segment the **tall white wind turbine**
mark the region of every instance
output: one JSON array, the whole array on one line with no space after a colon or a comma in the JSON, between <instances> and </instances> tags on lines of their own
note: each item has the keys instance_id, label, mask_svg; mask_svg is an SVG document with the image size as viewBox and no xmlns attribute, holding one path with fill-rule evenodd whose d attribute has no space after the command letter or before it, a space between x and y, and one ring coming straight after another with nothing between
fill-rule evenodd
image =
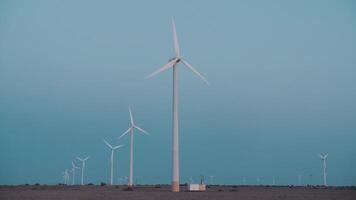
<instances>
[{"instance_id":1,"label":"tall white wind turbine","mask_svg":"<svg viewBox=\"0 0 356 200\"><path fill-rule=\"evenodd\" d=\"M136 125L134 122L132 114L131 107L129 107L130 123L129 128L118 138L121 138L127 134L130 133L131 137L130 150L130 174L128 186L131 187L133 186L133 154L134 136L134 129L136 129L143 133L147 135L149 135L149 133Z\"/></svg>"},{"instance_id":2,"label":"tall white wind turbine","mask_svg":"<svg viewBox=\"0 0 356 200\"><path fill-rule=\"evenodd\" d=\"M72 174L72 185L76 184L75 183L75 170L77 169L81 169L75 165L73 161L72 162L72 170L71 168Z\"/></svg>"},{"instance_id":3,"label":"tall white wind turbine","mask_svg":"<svg viewBox=\"0 0 356 200\"><path fill-rule=\"evenodd\" d=\"M150 78L168 69L173 68L173 134L172 138L173 138L172 152L173 156L172 161L172 192L179 192L179 126L178 119L179 121L178 112L178 64L182 63L184 65L200 78L206 83L209 84L206 78L197 71L194 67L181 57L179 45L176 31L175 22L172 16L173 36L174 45L175 53L175 57L171 59L168 63L151 74L145 78Z\"/></svg>"},{"instance_id":4,"label":"tall white wind turbine","mask_svg":"<svg viewBox=\"0 0 356 200\"><path fill-rule=\"evenodd\" d=\"M327 186L327 181L326 166L326 159L328 156L328 154L323 154L325 155L321 154L318 154L318 155L320 158L322 162L322 166L323 178L323 185L326 186Z\"/></svg>"},{"instance_id":5,"label":"tall white wind turbine","mask_svg":"<svg viewBox=\"0 0 356 200\"><path fill-rule=\"evenodd\" d=\"M84 177L85 165L86 159L87 161L90 157L89 156L83 159L79 157L77 157L78 160L82 162L81 173L81 185L84 185Z\"/></svg>"},{"instance_id":6,"label":"tall white wind turbine","mask_svg":"<svg viewBox=\"0 0 356 200\"><path fill-rule=\"evenodd\" d=\"M121 145L115 146L114 147L105 140L103 140L106 145L111 149L110 164L111 169L110 170L110 185L113 185L113 166L114 152L115 150L124 146L125 145Z\"/></svg>"}]
</instances>

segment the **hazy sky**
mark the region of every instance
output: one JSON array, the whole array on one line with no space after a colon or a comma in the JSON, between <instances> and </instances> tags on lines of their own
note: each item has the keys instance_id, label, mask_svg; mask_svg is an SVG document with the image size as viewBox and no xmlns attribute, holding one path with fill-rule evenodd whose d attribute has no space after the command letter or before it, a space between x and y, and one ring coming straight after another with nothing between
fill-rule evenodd
<instances>
[{"instance_id":1,"label":"hazy sky","mask_svg":"<svg viewBox=\"0 0 356 200\"><path fill-rule=\"evenodd\" d=\"M330 184L345 185L356 184L356 5L353 1L334 0L278 1L119 1L20 1L0 0L0 184L43 183L54 184L62 181L61 171L69 167L76 156L91 156L87 163L86 182L98 183L109 181L109 149L101 142L104 138L114 144L126 144L115 155L115 177L129 175L129 138L117 139L129 126L128 105L132 106L136 123L151 133L150 137L138 133L135 137L135 179L140 183L169 183L171 179L171 117L172 73L168 71L148 80L143 78L165 63L174 56L170 16L175 16L182 55L208 79L211 85L207 85L185 68L180 65L180 140L181 182L187 182L191 176L196 182L201 175L214 175L216 183L239 184L244 176L248 184L256 184L256 177L261 177L261 183L270 184L274 175L278 184L297 184L297 175L302 173L304 183L321 183L321 162L316 153L329 153L327 171Z\"/></svg>"}]
</instances>

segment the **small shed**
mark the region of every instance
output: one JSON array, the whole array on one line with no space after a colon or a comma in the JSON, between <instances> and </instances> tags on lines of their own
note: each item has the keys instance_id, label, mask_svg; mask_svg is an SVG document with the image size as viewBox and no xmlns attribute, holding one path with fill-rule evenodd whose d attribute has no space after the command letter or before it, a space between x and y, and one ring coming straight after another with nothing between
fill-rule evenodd
<instances>
[{"instance_id":1,"label":"small shed","mask_svg":"<svg viewBox=\"0 0 356 200\"><path fill-rule=\"evenodd\" d=\"M195 191L197 192L206 191L206 185L204 184L188 184L188 191Z\"/></svg>"}]
</instances>

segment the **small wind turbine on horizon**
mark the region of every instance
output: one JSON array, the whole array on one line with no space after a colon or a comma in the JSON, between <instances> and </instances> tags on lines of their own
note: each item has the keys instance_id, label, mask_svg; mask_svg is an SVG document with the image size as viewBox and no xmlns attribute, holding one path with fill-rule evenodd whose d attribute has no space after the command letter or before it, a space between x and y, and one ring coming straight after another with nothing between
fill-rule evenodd
<instances>
[{"instance_id":1,"label":"small wind turbine on horizon","mask_svg":"<svg viewBox=\"0 0 356 200\"><path fill-rule=\"evenodd\" d=\"M69 181L69 176L68 169L65 169L65 171L63 173L64 184L67 185Z\"/></svg>"},{"instance_id":2,"label":"small wind turbine on horizon","mask_svg":"<svg viewBox=\"0 0 356 200\"><path fill-rule=\"evenodd\" d=\"M111 149L110 164L111 169L110 170L110 185L113 185L113 163L114 151L119 148L123 147L125 145L121 145L115 146L114 147L105 140L103 140L106 145Z\"/></svg>"},{"instance_id":3,"label":"small wind turbine on horizon","mask_svg":"<svg viewBox=\"0 0 356 200\"><path fill-rule=\"evenodd\" d=\"M72 161L71 165L72 163L72 170L71 168L72 176L72 185L75 185L75 170L77 169L81 169L75 165L73 161Z\"/></svg>"},{"instance_id":4,"label":"small wind turbine on horizon","mask_svg":"<svg viewBox=\"0 0 356 200\"><path fill-rule=\"evenodd\" d=\"M210 175L210 185L213 185L214 183L214 176L212 175Z\"/></svg>"},{"instance_id":5,"label":"small wind turbine on horizon","mask_svg":"<svg viewBox=\"0 0 356 200\"><path fill-rule=\"evenodd\" d=\"M325 155L321 154L318 154L318 155L320 158L322 162L322 166L323 180L323 185L326 186L327 186L327 181L326 166L326 159L328 156L328 154L323 154Z\"/></svg>"},{"instance_id":6,"label":"small wind turbine on horizon","mask_svg":"<svg viewBox=\"0 0 356 200\"><path fill-rule=\"evenodd\" d=\"M136 125L134 122L132 113L131 108L132 107L129 107L130 123L129 128L118 138L121 138L127 134L130 133L131 138L130 143L130 173L128 186L131 187L133 186L133 156L134 134L134 129L136 129L143 133L147 135L149 135L149 133Z\"/></svg>"},{"instance_id":7,"label":"small wind turbine on horizon","mask_svg":"<svg viewBox=\"0 0 356 200\"><path fill-rule=\"evenodd\" d=\"M195 74L199 77L207 84L209 84L206 78L197 71L194 67L181 57L178 39L175 24L173 17L172 16L173 37L175 53L175 57L171 59L168 63L151 74L145 78L150 78L168 69L173 68L173 132L172 136L173 140L172 151L173 156L172 163L172 192L179 192L179 126L178 119L179 121L178 112L178 64L181 63L183 64Z\"/></svg>"},{"instance_id":8,"label":"small wind turbine on horizon","mask_svg":"<svg viewBox=\"0 0 356 200\"><path fill-rule=\"evenodd\" d=\"M298 185L301 186L302 184L302 179L303 175L299 174L298 177Z\"/></svg>"},{"instance_id":9,"label":"small wind turbine on horizon","mask_svg":"<svg viewBox=\"0 0 356 200\"><path fill-rule=\"evenodd\" d=\"M90 157L89 156L83 159L79 157L77 157L78 160L82 162L81 173L81 185L84 185L84 175L85 165L86 159L87 161Z\"/></svg>"}]
</instances>

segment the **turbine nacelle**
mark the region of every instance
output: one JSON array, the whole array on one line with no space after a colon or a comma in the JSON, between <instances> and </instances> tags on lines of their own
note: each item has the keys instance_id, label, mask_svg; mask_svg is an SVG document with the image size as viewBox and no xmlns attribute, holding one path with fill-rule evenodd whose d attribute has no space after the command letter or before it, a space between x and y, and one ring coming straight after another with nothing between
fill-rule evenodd
<instances>
[{"instance_id":1,"label":"turbine nacelle","mask_svg":"<svg viewBox=\"0 0 356 200\"><path fill-rule=\"evenodd\" d=\"M83 159L83 158L78 157L76 158L82 162L84 162L90 158L90 156L87 157Z\"/></svg>"},{"instance_id":2,"label":"turbine nacelle","mask_svg":"<svg viewBox=\"0 0 356 200\"><path fill-rule=\"evenodd\" d=\"M121 138L130 132L133 134L133 130L136 129L143 133L147 135L149 135L149 133L141 128L135 125L134 122L132 113L131 108L132 107L129 107L130 123L129 128L118 138Z\"/></svg>"},{"instance_id":3,"label":"turbine nacelle","mask_svg":"<svg viewBox=\"0 0 356 200\"><path fill-rule=\"evenodd\" d=\"M326 159L328 156L328 154L318 154L318 155L322 160L326 160Z\"/></svg>"},{"instance_id":4,"label":"turbine nacelle","mask_svg":"<svg viewBox=\"0 0 356 200\"><path fill-rule=\"evenodd\" d=\"M76 166L72 160L72 169L78 169L80 168Z\"/></svg>"},{"instance_id":5,"label":"turbine nacelle","mask_svg":"<svg viewBox=\"0 0 356 200\"><path fill-rule=\"evenodd\" d=\"M124 146L125 145L121 145L113 146L110 144L105 140L103 140L106 145L112 150L115 150Z\"/></svg>"},{"instance_id":6,"label":"turbine nacelle","mask_svg":"<svg viewBox=\"0 0 356 200\"><path fill-rule=\"evenodd\" d=\"M209 83L206 78L195 69L194 67L181 57L180 51L177 34L176 31L175 23L173 18L172 16L173 35L174 47L176 56L173 58L169 60L169 62L162 67L157 70L146 77L146 78L150 78L180 63L184 64L187 68L188 68L195 74L202 79L205 83L209 85Z\"/></svg>"}]
</instances>

